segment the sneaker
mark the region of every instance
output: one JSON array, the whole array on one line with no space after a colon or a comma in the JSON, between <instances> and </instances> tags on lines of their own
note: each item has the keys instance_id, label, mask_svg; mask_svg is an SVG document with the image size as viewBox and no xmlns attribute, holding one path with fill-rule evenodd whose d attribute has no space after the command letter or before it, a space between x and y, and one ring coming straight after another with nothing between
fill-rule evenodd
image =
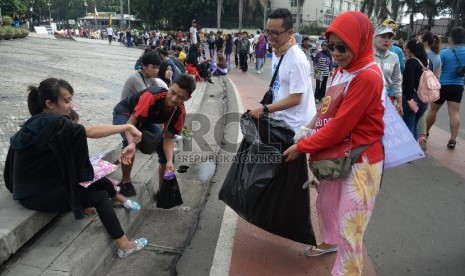
<instances>
[{"instance_id":1,"label":"sneaker","mask_svg":"<svg viewBox=\"0 0 465 276\"><path fill-rule=\"evenodd\" d=\"M315 246L311 246L307 248L304 250L304 254L309 257L313 257L318 256L329 253L337 252L338 250L338 249L337 245L335 245L326 249L322 249L318 247L319 245Z\"/></svg>"},{"instance_id":2,"label":"sneaker","mask_svg":"<svg viewBox=\"0 0 465 276\"><path fill-rule=\"evenodd\" d=\"M456 141L451 139L451 141L450 139L447 145L448 148L450 149L454 149L456 145Z\"/></svg>"},{"instance_id":3,"label":"sneaker","mask_svg":"<svg viewBox=\"0 0 465 276\"><path fill-rule=\"evenodd\" d=\"M132 183L130 182L129 182L122 184L120 182L119 187L121 188L120 191L121 194L128 197L134 196L136 195L136 191Z\"/></svg>"},{"instance_id":4,"label":"sneaker","mask_svg":"<svg viewBox=\"0 0 465 276\"><path fill-rule=\"evenodd\" d=\"M123 204L123 205L127 210L132 211L136 211L140 210L140 205L136 202L130 199L126 200Z\"/></svg>"},{"instance_id":5,"label":"sneaker","mask_svg":"<svg viewBox=\"0 0 465 276\"><path fill-rule=\"evenodd\" d=\"M425 152L427 151L427 140L425 136L423 136L419 138L418 142L420 146L424 153Z\"/></svg>"},{"instance_id":6,"label":"sneaker","mask_svg":"<svg viewBox=\"0 0 465 276\"><path fill-rule=\"evenodd\" d=\"M119 258L125 258L129 256L142 250L147 244L148 243L146 238L140 238L133 241L137 244L136 245L134 248L127 250L122 249L118 249L118 251L117 253Z\"/></svg>"}]
</instances>

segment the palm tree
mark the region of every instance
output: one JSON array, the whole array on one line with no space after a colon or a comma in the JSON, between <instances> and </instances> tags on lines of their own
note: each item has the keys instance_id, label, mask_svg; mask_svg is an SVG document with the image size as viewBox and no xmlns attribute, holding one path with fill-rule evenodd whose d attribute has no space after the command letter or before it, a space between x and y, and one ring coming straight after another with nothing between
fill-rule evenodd
<instances>
[{"instance_id":1,"label":"palm tree","mask_svg":"<svg viewBox=\"0 0 465 276\"><path fill-rule=\"evenodd\" d=\"M455 19L454 22L454 26L460 26L462 22L462 18L459 16L464 16L465 6L465 1L463 0L453 0L451 6L453 10L452 9L452 14L453 14Z\"/></svg>"},{"instance_id":2,"label":"palm tree","mask_svg":"<svg viewBox=\"0 0 465 276\"><path fill-rule=\"evenodd\" d=\"M239 0L239 32L243 31L242 30L242 26L243 10L243 1L245 0Z\"/></svg>"},{"instance_id":3,"label":"palm tree","mask_svg":"<svg viewBox=\"0 0 465 276\"><path fill-rule=\"evenodd\" d=\"M373 18L373 22L380 23L386 19L390 17L396 21L397 21L399 13L400 1L398 0L363 0L361 7L361 11L366 14L371 18ZM387 7L390 6L390 9Z\"/></svg>"},{"instance_id":4,"label":"palm tree","mask_svg":"<svg viewBox=\"0 0 465 276\"><path fill-rule=\"evenodd\" d=\"M419 3L416 2L416 0L404 0L400 2L400 5L402 9L405 7L408 9L404 12L404 15L409 15L409 22L408 37L410 37L414 32L414 16L418 13L420 13L420 8Z\"/></svg>"},{"instance_id":5,"label":"palm tree","mask_svg":"<svg viewBox=\"0 0 465 276\"><path fill-rule=\"evenodd\" d=\"M296 28L295 30L298 34L300 31L300 27L301 23L300 21L304 2L306 1L304 0L297 0L297 13L296 24Z\"/></svg>"},{"instance_id":6,"label":"palm tree","mask_svg":"<svg viewBox=\"0 0 465 276\"><path fill-rule=\"evenodd\" d=\"M221 17L223 2L223 0L218 0L217 3L217 29L220 30Z\"/></svg>"},{"instance_id":7,"label":"palm tree","mask_svg":"<svg viewBox=\"0 0 465 276\"><path fill-rule=\"evenodd\" d=\"M427 27L429 31L434 25L434 17L438 15L439 13L437 2L436 0L422 0L424 1L420 3L420 9L425 16L426 16L428 23Z\"/></svg>"}]
</instances>

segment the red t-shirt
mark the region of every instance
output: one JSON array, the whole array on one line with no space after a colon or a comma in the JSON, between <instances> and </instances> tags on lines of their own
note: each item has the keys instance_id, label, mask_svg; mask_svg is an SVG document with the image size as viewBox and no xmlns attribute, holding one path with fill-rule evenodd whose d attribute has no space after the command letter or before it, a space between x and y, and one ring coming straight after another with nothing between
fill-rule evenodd
<instances>
[{"instance_id":1,"label":"red t-shirt","mask_svg":"<svg viewBox=\"0 0 465 276\"><path fill-rule=\"evenodd\" d=\"M166 124L169 120L172 114L173 110L165 110L164 104L167 92L163 92L155 94L155 95L149 92L143 92L140 96L139 100L136 105L132 114L141 121L143 125L150 124ZM167 129L169 132L176 135L181 133L184 125L186 115L186 111L184 105L182 104L178 106L173 116Z\"/></svg>"}]
</instances>

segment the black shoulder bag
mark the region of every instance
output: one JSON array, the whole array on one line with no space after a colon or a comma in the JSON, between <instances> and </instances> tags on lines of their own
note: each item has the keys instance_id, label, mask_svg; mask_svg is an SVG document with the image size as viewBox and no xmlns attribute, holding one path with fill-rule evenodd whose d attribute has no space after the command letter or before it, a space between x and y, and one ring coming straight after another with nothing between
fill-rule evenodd
<instances>
[{"instance_id":1,"label":"black shoulder bag","mask_svg":"<svg viewBox=\"0 0 465 276\"><path fill-rule=\"evenodd\" d=\"M278 63L277 67L274 73L271 81L269 87L268 91L266 92L263 98L260 102L260 104L265 105L271 104L273 100L273 92L272 88L276 79L277 75L278 74L280 65L284 56L283 54L280 59Z\"/></svg>"},{"instance_id":2,"label":"black shoulder bag","mask_svg":"<svg viewBox=\"0 0 465 276\"><path fill-rule=\"evenodd\" d=\"M451 51L452 51L456 59L459 64L458 68L456 70L456 74L462 77L464 77L465 75L465 66L462 66L462 65L456 54L455 49L451 47Z\"/></svg>"},{"instance_id":3,"label":"black shoulder bag","mask_svg":"<svg viewBox=\"0 0 465 276\"><path fill-rule=\"evenodd\" d=\"M141 153L146 154L153 154L161 140L162 140L167 128L169 125L177 108L175 108L172 113L169 120L164 126L161 134L159 135L154 134L154 133L149 130L142 130L142 127L140 123L139 128L139 130L142 131L142 135L141 140L136 146L136 147Z\"/></svg>"}]
</instances>

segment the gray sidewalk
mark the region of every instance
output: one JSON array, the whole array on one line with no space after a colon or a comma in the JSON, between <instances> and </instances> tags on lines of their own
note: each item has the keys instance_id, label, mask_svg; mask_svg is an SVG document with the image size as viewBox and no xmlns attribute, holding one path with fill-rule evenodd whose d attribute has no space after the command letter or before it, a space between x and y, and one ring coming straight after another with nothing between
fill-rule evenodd
<instances>
[{"instance_id":1,"label":"gray sidewalk","mask_svg":"<svg viewBox=\"0 0 465 276\"><path fill-rule=\"evenodd\" d=\"M184 201L184 205L168 210L154 208L152 197L158 186L156 156L138 155L134 169L133 182L138 192L135 200L141 203L143 212L129 213L121 208L115 210L130 239L145 235L149 240L148 248L137 257L122 261L114 257L115 246L104 230L97 216L89 217L76 222L69 213L61 217L54 214L47 215L25 209L11 199L11 194L5 189L2 174L0 185L0 220L2 227L0 234L0 263L19 249L16 255L0 267L0 275L81 275L98 274L125 275L130 272L140 275L152 275L155 268L158 275L172 275L177 261L197 230L199 217L209 197L216 166L212 161L219 150L219 145L214 138L213 131L224 131L213 127L202 137L211 150L205 152L195 143L192 151L182 153L177 158L177 166L183 164L191 167L187 173L177 175ZM141 50L99 44L81 43L66 39L28 37L24 40L0 44L0 50L7 55L0 65L0 75L3 81L0 87L0 144L0 168L2 173L10 137L29 116L26 102L28 85L36 85L48 76L67 79L76 91L73 100L75 108L80 115L80 123L87 125L111 123L111 112L114 105L119 101L120 91L124 81L133 71L133 65ZM197 113L208 114L209 123L215 124L228 108L225 79L214 78L215 84L198 83L192 99L187 102L188 121ZM89 141L90 154L117 149L121 138L116 135L103 139ZM212 157L208 162L189 161L181 156L201 156ZM111 176L118 180L121 174L118 170ZM46 228L32 238L43 226L49 224ZM150 264L144 261L147 257L153 260ZM30 238L30 243L20 248ZM109 158L114 161L116 154ZM226 134L233 135L229 129Z\"/></svg>"},{"instance_id":2,"label":"gray sidewalk","mask_svg":"<svg viewBox=\"0 0 465 276\"><path fill-rule=\"evenodd\" d=\"M27 85L38 85L44 78L53 77L65 79L72 85L75 91L73 102L76 110L80 116L80 122L84 125L92 125L112 122L112 110L118 101L124 81L133 71L133 65L141 53L141 49L133 49L88 43L78 43L72 40L64 39L47 39L30 37L0 43L1 60L0 65L0 160L0 189L4 189L3 178L3 169L9 144L9 138L19 129L19 125L30 117L27 108ZM91 154L110 149L119 141L119 137L113 136L96 141L89 139L89 146Z\"/></svg>"}]
</instances>

